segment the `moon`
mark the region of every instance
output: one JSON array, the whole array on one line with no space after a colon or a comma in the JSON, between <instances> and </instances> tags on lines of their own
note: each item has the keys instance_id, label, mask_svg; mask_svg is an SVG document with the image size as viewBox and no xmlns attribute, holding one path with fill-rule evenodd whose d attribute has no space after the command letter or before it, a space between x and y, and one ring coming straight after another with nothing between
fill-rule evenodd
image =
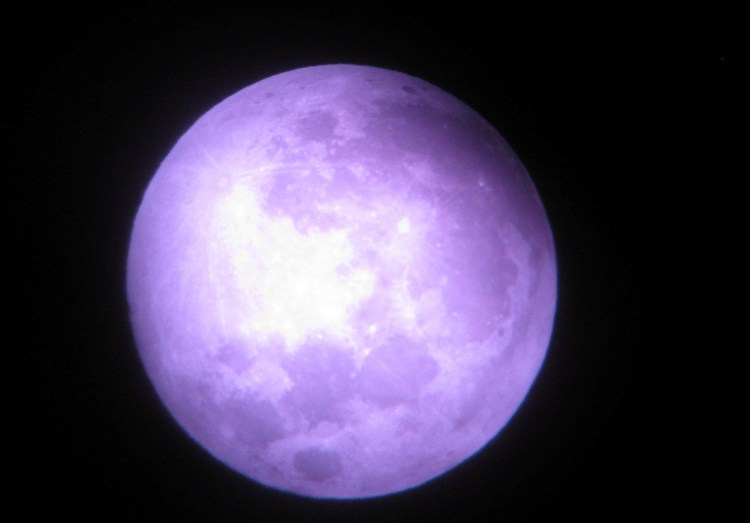
<instances>
[{"instance_id":1,"label":"moon","mask_svg":"<svg viewBox=\"0 0 750 523\"><path fill-rule=\"evenodd\" d=\"M380 496L416 487L456 467L497 435L523 402L544 360L552 330L556 304L556 260L550 227L540 198L523 164L496 130L463 102L423 80L391 70L357 65L324 65L293 70L264 79L234 94L208 111L180 138L149 183L133 225L127 261L127 293L134 336L142 362L163 404L188 434L218 460L258 483L298 495L320 498L362 498Z\"/></svg>"}]
</instances>

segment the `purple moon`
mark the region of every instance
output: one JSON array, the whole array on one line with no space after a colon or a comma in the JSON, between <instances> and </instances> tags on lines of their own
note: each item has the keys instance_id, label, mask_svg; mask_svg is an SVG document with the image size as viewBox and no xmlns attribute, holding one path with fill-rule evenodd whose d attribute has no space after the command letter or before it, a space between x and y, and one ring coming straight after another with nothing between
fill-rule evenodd
<instances>
[{"instance_id":1,"label":"purple moon","mask_svg":"<svg viewBox=\"0 0 750 523\"><path fill-rule=\"evenodd\" d=\"M262 484L304 496L328 498L361 498L385 495L418 486L457 466L498 434L521 404L545 359L556 307L556 260L550 228L541 201L522 163L495 129L461 101L421 79L385 69L350 65L327 65L294 70L262 80L234 94L208 111L179 139L150 182L134 222L127 264L127 293L135 339L145 368L165 407L196 442L229 467Z\"/></svg>"}]
</instances>

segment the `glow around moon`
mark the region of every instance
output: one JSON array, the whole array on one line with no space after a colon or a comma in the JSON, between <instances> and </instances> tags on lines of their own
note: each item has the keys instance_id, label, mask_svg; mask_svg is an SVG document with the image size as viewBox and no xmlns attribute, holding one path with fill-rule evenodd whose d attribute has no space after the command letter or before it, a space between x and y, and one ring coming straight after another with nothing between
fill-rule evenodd
<instances>
[{"instance_id":1,"label":"glow around moon","mask_svg":"<svg viewBox=\"0 0 750 523\"><path fill-rule=\"evenodd\" d=\"M141 358L162 401L181 426L212 455L253 480L283 490L314 497L353 498L384 495L420 485L465 461L498 433L523 401L544 359L552 328L556 299L556 262L549 225L535 188L519 159L491 126L462 102L422 80L389 70L351 65L331 65L298 69L262 80L226 99L200 118L175 145L148 186L133 227L127 270L127 287L132 323Z\"/></svg>"}]
</instances>

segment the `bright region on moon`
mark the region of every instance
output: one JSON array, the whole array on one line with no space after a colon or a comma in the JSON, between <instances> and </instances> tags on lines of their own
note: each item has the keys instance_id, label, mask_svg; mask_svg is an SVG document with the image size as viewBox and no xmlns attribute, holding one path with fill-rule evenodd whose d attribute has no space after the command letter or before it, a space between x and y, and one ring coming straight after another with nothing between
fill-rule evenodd
<instances>
[{"instance_id":1,"label":"bright region on moon","mask_svg":"<svg viewBox=\"0 0 750 523\"><path fill-rule=\"evenodd\" d=\"M127 291L133 329L142 361L163 403L182 427L212 455L249 478L275 488L311 497L354 498L384 495L420 485L458 465L495 437L522 403L544 359L551 334L556 302L556 264L552 236L542 204L524 166L500 135L470 107L425 81L394 71L354 65L331 65L299 69L267 78L236 93L207 112L180 138L149 184L134 223L127 264Z\"/></svg>"}]
</instances>

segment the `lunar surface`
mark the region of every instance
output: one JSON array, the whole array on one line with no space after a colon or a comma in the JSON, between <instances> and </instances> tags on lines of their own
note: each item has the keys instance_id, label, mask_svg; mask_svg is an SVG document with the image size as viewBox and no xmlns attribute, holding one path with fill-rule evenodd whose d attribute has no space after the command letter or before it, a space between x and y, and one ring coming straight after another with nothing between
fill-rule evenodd
<instances>
[{"instance_id":1,"label":"lunar surface","mask_svg":"<svg viewBox=\"0 0 750 523\"><path fill-rule=\"evenodd\" d=\"M148 374L165 406L192 438L222 462L259 483L308 497L357 498L384 495L420 485L458 465L496 436L523 401L542 364L550 338L556 303L556 264L552 236L542 204L525 168L501 136L471 108L428 82L397 72L364 66L334 65L298 69L268 78L237 92L202 116L177 142L148 186L133 227L127 267L127 292L136 343Z\"/></svg>"}]
</instances>

